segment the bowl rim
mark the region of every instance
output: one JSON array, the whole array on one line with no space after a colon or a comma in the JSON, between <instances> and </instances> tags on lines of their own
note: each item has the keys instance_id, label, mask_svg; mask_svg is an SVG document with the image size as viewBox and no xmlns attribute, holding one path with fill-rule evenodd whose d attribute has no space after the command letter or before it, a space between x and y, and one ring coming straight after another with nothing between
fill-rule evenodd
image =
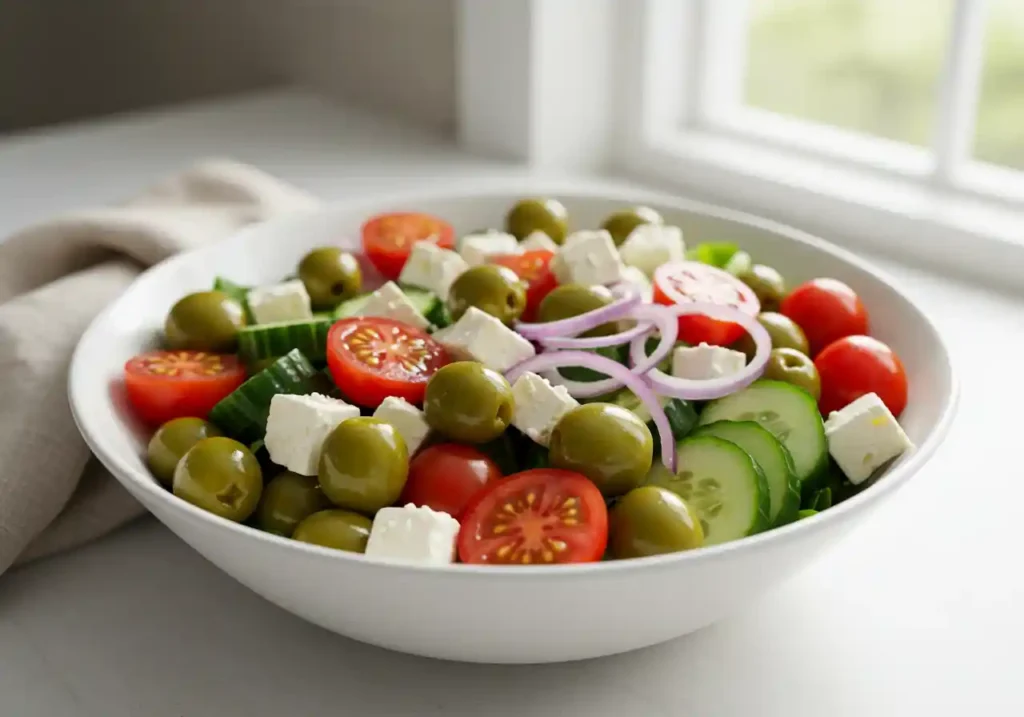
<instances>
[{"instance_id":1,"label":"bowl rim","mask_svg":"<svg viewBox=\"0 0 1024 717\"><path fill-rule=\"evenodd\" d=\"M551 578L585 574L615 575L640 570L667 569L788 543L807 531L820 531L826 524L843 522L894 492L920 470L946 437L956 414L960 395L960 384L947 346L932 320L914 299L902 292L886 273L845 249L802 230L766 218L667 193L612 182L526 178L454 182L445 189L416 189L326 203L312 210L304 210L247 226L219 242L178 254L143 271L127 289L96 316L81 337L73 353L68 374L68 397L74 421L90 449L122 484L130 484L193 522L205 523L210 529L231 532L324 559L350 563L358 569L435 573L453 577L512 579L543 574ZM81 387L91 377L83 348L96 341L100 327L137 286L148 280L153 273L195 258L225 243L243 244L251 235L313 215L336 212L373 211L389 205L412 205L436 201L506 197L553 196L561 198L614 200L626 204L660 204L684 212L746 225L827 252L873 277L896 291L916 312L941 351L950 379L950 392L931 434L889 473L849 499L814 516L744 538L696 550L630 559L548 566L501 566L454 563L442 566L420 565L385 561L281 537L213 515L174 496L149 475L130 466L117 449L112 448L90 422Z\"/></svg>"}]
</instances>

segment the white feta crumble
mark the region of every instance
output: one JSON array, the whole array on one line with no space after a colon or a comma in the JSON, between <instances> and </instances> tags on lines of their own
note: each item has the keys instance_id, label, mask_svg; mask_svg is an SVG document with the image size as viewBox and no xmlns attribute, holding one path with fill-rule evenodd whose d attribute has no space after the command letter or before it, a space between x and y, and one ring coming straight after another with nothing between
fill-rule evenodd
<instances>
[{"instance_id":1,"label":"white feta crumble","mask_svg":"<svg viewBox=\"0 0 1024 717\"><path fill-rule=\"evenodd\" d=\"M310 395L277 394L272 396L265 438L265 446L273 462L301 475L310 476L317 475L322 446L329 433L343 421L360 415L359 409L340 400L314 393Z\"/></svg>"},{"instance_id":2,"label":"white feta crumble","mask_svg":"<svg viewBox=\"0 0 1024 717\"><path fill-rule=\"evenodd\" d=\"M557 252L559 247L545 232L538 230L528 235L520 244L520 247L523 252L541 250Z\"/></svg>"},{"instance_id":3,"label":"white feta crumble","mask_svg":"<svg viewBox=\"0 0 1024 717\"><path fill-rule=\"evenodd\" d=\"M412 303L398 285L393 282L389 281L372 293L357 312L357 316L379 317L388 318L408 324L420 329L425 329L431 324Z\"/></svg>"},{"instance_id":4,"label":"white feta crumble","mask_svg":"<svg viewBox=\"0 0 1024 717\"><path fill-rule=\"evenodd\" d=\"M605 230L577 232L569 236L557 255L558 260L555 271L560 282L590 285L608 285L620 281L624 267L610 234Z\"/></svg>"},{"instance_id":5,"label":"white feta crumble","mask_svg":"<svg viewBox=\"0 0 1024 717\"><path fill-rule=\"evenodd\" d=\"M387 422L392 425L402 437L407 447L410 457L416 452L429 433L429 427L425 420L423 411L399 397L390 396L385 398L375 411L373 417Z\"/></svg>"},{"instance_id":6,"label":"white feta crumble","mask_svg":"<svg viewBox=\"0 0 1024 717\"><path fill-rule=\"evenodd\" d=\"M651 224L643 224L634 229L619 248L621 259L627 265L635 267L650 277L659 266L671 262L685 260L685 246L680 227Z\"/></svg>"},{"instance_id":7,"label":"white feta crumble","mask_svg":"<svg viewBox=\"0 0 1024 717\"><path fill-rule=\"evenodd\" d=\"M746 365L746 356L742 352L718 346L712 346L702 342L696 347L678 347L673 351L672 372L673 376L694 380L707 380L731 375L740 372Z\"/></svg>"},{"instance_id":8,"label":"white feta crumble","mask_svg":"<svg viewBox=\"0 0 1024 717\"><path fill-rule=\"evenodd\" d=\"M435 332L432 336L456 357L462 360L474 360L502 374L517 364L535 355L536 351L529 341L494 317L475 307L469 307L460 319L450 326Z\"/></svg>"},{"instance_id":9,"label":"white feta crumble","mask_svg":"<svg viewBox=\"0 0 1024 717\"><path fill-rule=\"evenodd\" d=\"M622 281L632 284L638 289L644 301L648 303L653 303L653 285L646 275L639 269L633 266L626 266L622 273Z\"/></svg>"},{"instance_id":10,"label":"white feta crumble","mask_svg":"<svg viewBox=\"0 0 1024 717\"><path fill-rule=\"evenodd\" d=\"M312 320L313 316L310 297L302 281L297 279L274 285L253 288L247 295L247 302L254 321L258 324Z\"/></svg>"},{"instance_id":11,"label":"white feta crumble","mask_svg":"<svg viewBox=\"0 0 1024 717\"><path fill-rule=\"evenodd\" d=\"M865 481L879 468L905 452L914 448L913 444L890 411L874 392L862 396L840 410L831 413L825 423L825 431L830 453L842 471L853 484L859 484Z\"/></svg>"},{"instance_id":12,"label":"white feta crumble","mask_svg":"<svg viewBox=\"0 0 1024 717\"><path fill-rule=\"evenodd\" d=\"M441 248L432 242L420 241L415 243L399 277L400 283L418 287L431 291L443 301L447 299L448 293L452 283L469 267L465 260L456 252Z\"/></svg>"},{"instance_id":13,"label":"white feta crumble","mask_svg":"<svg viewBox=\"0 0 1024 717\"><path fill-rule=\"evenodd\" d=\"M534 441L544 446L548 445L551 433L558 421L567 413L580 405L563 386L554 386L544 378L535 373L525 372L511 385L515 407L512 422L515 427Z\"/></svg>"},{"instance_id":14,"label":"white feta crumble","mask_svg":"<svg viewBox=\"0 0 1024 717\"><path fill-rule=\"evenodd\" d=\"M402 507L386 507L378 511L374 518L365 551L367 557L384 560L422 565L446 565L455 561L456 541L460 527L459 522L447 513L435 511L425 506L418 507L410 503Z\"/></svg>"},{"instance_id":15,"label":"white feta crumble","mask_svg":"<svg viewBox=\"0 0 1024 717\"><path fill-rule=\"evenodd\" d=\"M460 253L470 268L487 263L493 256L521 254L522 250L519 243L511 233L493 231L485 233L470 235L463 238L460 247Z\"/></svg>"}]
</instances>

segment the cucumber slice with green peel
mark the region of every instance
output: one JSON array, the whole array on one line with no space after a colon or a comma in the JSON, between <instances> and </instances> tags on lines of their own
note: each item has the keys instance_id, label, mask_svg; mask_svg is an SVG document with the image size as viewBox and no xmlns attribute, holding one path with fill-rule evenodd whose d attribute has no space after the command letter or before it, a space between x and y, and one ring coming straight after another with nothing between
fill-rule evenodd
<instances>
[{"instance_id":1,"label":"cucumber slice with green peel","mask_svg":"<svg viewBox=\"0 0 1024 717\"><path fill-rule=\"evenodd\" d=\"M270 323L244 327L238 331L238 354L247 362L285 355L295 348L312 361L322 361L326 358L327 336L334 319L315 319L311 321L301 321Z\"/></svg>"},{"instance_id":2,"label":"cucumber slice with green peel","mask_svg":"<svg viewBox=\"0 0 1024 717\"><path fill-rule=\"evenodd\" d=\"M667 416L674 440L678 441L686 437L696 426L698 422L698 416L697 412L691 403L682 399L666 397L658 397L660 402ZM628 389L623 389L603 399L604 401L626 408L647 424L653 436L657 436L657 429L647 408L633 392ZM656 448L659 443L655 440Z\"/></svg>"},{"instance_id":3,"label":"cucumber slice with green peel","mask_svg":"<svg viewBox=\"0 0 1024 717\"><path fill-rule=\"evenodd\" d=\"M252 377L215 405L209 414L209 420L217 426L228 436L246 444L251 444L265 437L267 418L273 396L282 393L301 395L311 393L311 382L317 371L299 350L292 350Z\"/></svg>"},{"instance_id":4,"label":"cucumber slice with green peel","mask_svg":"<svg viewBox=\"0 0 1024 717\"><path fill-rule=\"evenodd\" d=\"M239 302L243 308L248 322L252 323L253 319L248 306L247 297L250 287L240 285L228 279L219 276L214 279L213 290L222 292L226 294L231 298Z\"/></svg>"},{"instance_id":5,"label":"cucumber slice with green peel","mask_svg":"<svg viewBox=\"0 0 1024 717\"><path fill-rule=\"evenodd\" d=\"M711 435L734 443L749 454L765 474L770 496L769 518L773 527L794 521L800 506L800 484L793 471L792 460L784 446L768 431L759 424L752 421L719 421L698 428L692 435L696 436Z\"/></svg>"},{"instance_id":6,"label":"cucumber slice with green peel","mask_svg":"<svg viewBox=\"0 0 1024 717\"><path fill-rule=\"evenodd\" d=\"M433 293L426 290L411 287L407 287L402 289L409 301L422 315L430 320L429 316L434 313L438 306L444 303Z\"/></svg>"},{"instance_id":7,"label":"cucumber slice with green peel","mask_svg":"<svg viewBox=\"0 0 1024 717\"><path fill-rule=\"evenodd\" d=\"M828 451L823 421L815 401L809 393L789 383L760 379L741 391L710 402L704 408L700 417L700 426L724 420L737 421L755 421L771 432L788 451L792 459L794 470L803 492L819 487L825 481L828 462Z\"/></svg>"},{"instance_id":8,"label":"cucumber slice with green peel","mask_svg":"<svg viewBox=\"0 0 1024 717\"><path fill-rule=\"evenodd\" d=\"M764 473L749 455L735 444L715 436L705 435L686 438L677 444L679 471L674 475L666 469L648 472L648 483L668 489L676 493L695 509L700 517L706 545L720 544L758 533L770 527L769 514L770 507L769 490Z\"/></svg>"},{"instance_id":9,"label":"cucumber slice with green peel","mask_svg":"<svg viewBox=\"0 0 1024 717\"><path fill-rule=\"evenodd\" d=\"M335 309L332 317L336 320L357 316L359 312L369 299L371 294L365 293L344 301L339 304Z\"/></svg>"},{"instance_id":10,"label":"cucumber slice with green peel","mask_svg":"<svg viewBox=\"0 0 1024 717\"><path fill-rule=\"evenodd\" d=\"M424 313L425 318L437 329L445 328L453 323L453 319L450 312L446 306L445 302L438 300L434 306L428 311Z\"/></svg>"}]
</instances>

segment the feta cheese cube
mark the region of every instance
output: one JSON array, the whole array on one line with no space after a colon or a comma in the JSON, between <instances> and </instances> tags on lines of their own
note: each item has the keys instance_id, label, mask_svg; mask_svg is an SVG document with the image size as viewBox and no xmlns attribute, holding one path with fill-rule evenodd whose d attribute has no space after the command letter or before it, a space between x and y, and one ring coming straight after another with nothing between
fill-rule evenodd
<instances>
[{"instance_id":1,"label":"feta cheese cube","mask_svg":"<svg viewBox=\"0 0 1024 717\"><path fill-rule=\"evenodd\" d=\"M469 307L460 319L452 325L434 333L433 338L447 348L453 355L461 360L475 360L500 373L504 373L517 364L535 355L536 351L530 342L492 316L475 307Z\"/></svg>"},{"instance_id":2,"label":"feta cheese cube","mask_svg":"<svg viewBox=\"0 0 1024 717\"><path fill-rule=\"evenodd\" d=\"M311 300L302 281L297 279L270 286L252 288L247 295L247 303L254 320L258 324L295 321L312 320Z\"/></svg>"},{"instance_id":3,"label":"feta cheese cube","mask_svg":"<svg viewBox=\"0 0 1024 717\"><path fill-rule=\"evenodd\" d=\"M519 245L523 252L541 250L557 252L559 247L545 232L538 230L528 235Z\"/></svg>"},{"instance_id":4,"label":"feta cheese cube","mask_svg":"<svg viewBox=\"0 0 1024 717\"><path fill-rule=\"evenodd\" d=\"M609 232L605 230L577 232L570 236L559 251L556 275L561 282L569 282L590 285L605 285L620 282L623 269L623 264Z\"/></svg>"},{"instance_id":5,"label":"feta cheese cube","mask_svg":"<svg viewBox=\"0 0 1024 717\"><path fill-rule=\"evenodd\" d=\"M265 445L272 461L298 474L309 476L317 475L322 446L329 433L343 421L360 415L359 409L340 400L314 393L310 395L277 394L272 396L265 438Z\"/></svg>"},{"instance_id":6,"label":"feta cheese cube","mask_svg":"<svg viewBox=\"0 0 1024 717\"><path fill-rule=\"evenodd\" d=\"M460 254L470 267L487 263L491 257L500 255L517 254L523 253L519 243L513 235L507 233L494 231L485 233L466 236L462 241L460 247Z\"/></svg>"},{"instance_id":7,"label":"feta cheese cube","mask_svg":"<svg viewBox=\"0 0 1024 717\"><path fill-rule=\"evenodd\" d=\"M512 390L515 408L511 424L534 441L544 446L548 445L551 433L557 423L566 413L579 406L578 402L572 397L564 386L552 386L549 381L535 373L525 372L512 384Z\"/></svg>"},{"instance_id":8,"label":"feta cheese cube","mask_svg":"<svg viewBox=\"0 0 1024 717\"><path fill-rule=\"evenodd\" d=\"M680 227L648 224L637 227L631 232L619 249L622 261L627 265L634 267L651 277L655 270L663 264L675 261L682 261L685 257L685 246Z\"/></svg>"},{"instance_id":9,"label":"feta cheese cube","mask_svg":"<svg viewBox=\"0 0 1024 717\"><path fill-rule=\"evenodd\" d=\"M367 557L389 561L423 565L446 565L452 563L455 557L456 541L460 526L459 522L447 513L435 511L425 506L418 507L410 503L402 507L388 507L380 509L374 517L365 551Z\"/></svg>"},{"instance_id":10,"label":"feta cheese cube","mask_svg":"<svg viewBox=\"0 0 1024 717\"><path fill-rule=\"evenodd\" d=\"M389 397L385 398L375 411L373 417L390 423L402 437L406 444L410 457L416 452L429 433L429 427L425 420L423 411L399 397Z\"/></svg>"},{"instance_id":11,"label":"feta cheese cube","mask_svg":"<svg viewBox=\"0 0 1024 717\"><path fill-rule=\"evenodd\" d=\"M673 353L672 374L677 377L694 380L707 380L731 375L742 370L746 364L746 356L742 352L718 346L711 346L703 342L695 347L677 347Z\"/></svg>"},{"instance_id":12,"label":"feta cheese cube","mask_svg":"<svg viewBox=\"0 0 1024 717\"><path fill-rule=\"evenodd\" d=\"M910 440L890 411L875 393L869 393L857 399L842 409L831 413L825 423L825 431L830 453L847 478L854 484L860 484L869 478L878 468L914 447Z\"/></svg>"},{"instance_id":13,"label":"feta cheese cube","mask_svg":"<svg viewBox=\"0 0 1024 717\"><path fill-rule=\"evenodd\" d=\"M415 243L399 277L400 283L424 288L436 294L442 301L446 300L451 284L469 267L465 260L456 252L444 249L429 241L420 241Z\"/></svg>"},{"instance_id":14,"label":"feta cheese cube","mask_svg":"<svg viewBox=\"0 0 1024 717\"><path fill-rule=\"evenodd\" d=\"M622 281L632 284L638 289L645 302L649 303L653 303L653 286L651 282L645 274L641 270L634 266L626 266L622 273Z\"/></svg>"},{"instance_id":15,"label":"feta cheese cube","mask_svg":"<svg viewBox=\"0 0 1024 717\"><path fill-rule=\"evenodd\" d=\"M389 281L378 289L373 292L357 313L358 316L379 317L388 318L408 324L420 329L425 329L431 324L410 301L403 291L393 282Z\"/></svg>"}]
</instances>

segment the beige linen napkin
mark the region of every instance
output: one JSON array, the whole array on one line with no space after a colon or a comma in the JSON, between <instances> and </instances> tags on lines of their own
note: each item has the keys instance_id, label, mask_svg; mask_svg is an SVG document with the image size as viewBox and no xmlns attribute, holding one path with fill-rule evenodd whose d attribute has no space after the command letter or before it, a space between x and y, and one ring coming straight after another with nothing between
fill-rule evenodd
<instances>
[{"instance_id":1,"label":"beige linen napkin","mask_svg":"<svg viewBox=\"0 0 1024 717\"><path fill-rule=\"evenodd\" d=\"M66 392L67 373L73 348L93 317L131 283L142 269L177 252L228 236L243 225L315 205L313 198L251 167L224 160L210 160L173 177L120 206L77 212L25 229L0 244L0 575L10 566L84 543L102 535L140 514L142 509L90 454L72 419Z\"/></svg>"}]
</instances>

